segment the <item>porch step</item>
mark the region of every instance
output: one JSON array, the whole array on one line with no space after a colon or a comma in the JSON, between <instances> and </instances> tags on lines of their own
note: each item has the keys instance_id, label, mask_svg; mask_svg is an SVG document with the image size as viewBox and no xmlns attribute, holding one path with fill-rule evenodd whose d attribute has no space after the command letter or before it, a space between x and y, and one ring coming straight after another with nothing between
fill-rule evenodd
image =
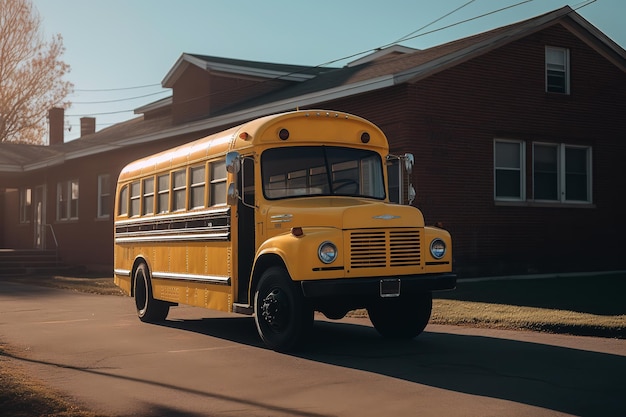
<instances>
[{"instance_id":1,"label":"porch step","mask_svg":"<svg viewBox=\"0 0 626 417\"><path fill-rule=\"evenodd\" d=\"M56 273L66 269L66 266L59 261L56 251L52 250L38 250L16 249L0 249L0 276L14 276L36 274L47 274Z\"/></svg>"}]
</instances>

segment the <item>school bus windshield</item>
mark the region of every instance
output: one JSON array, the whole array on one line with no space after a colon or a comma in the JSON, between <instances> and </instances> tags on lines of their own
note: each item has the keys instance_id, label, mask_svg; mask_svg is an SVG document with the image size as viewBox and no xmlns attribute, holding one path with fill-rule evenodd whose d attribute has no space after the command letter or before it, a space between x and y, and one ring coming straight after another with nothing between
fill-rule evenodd
<instances>
[{"instance_id":1,"label":"school bus windshield","mask_svg":"<svg viewBox=\"0 0 626 417\"><path fill-rule=\"evenodd\" d=\"M368 150L340 147L321 146L300 146L269 149L261 155L261 165L264 196L268 199L278 199L291 197L312 196L355 196L384 199L385 195L382 160L379 154Z\"/></svg>"}]
</instances>

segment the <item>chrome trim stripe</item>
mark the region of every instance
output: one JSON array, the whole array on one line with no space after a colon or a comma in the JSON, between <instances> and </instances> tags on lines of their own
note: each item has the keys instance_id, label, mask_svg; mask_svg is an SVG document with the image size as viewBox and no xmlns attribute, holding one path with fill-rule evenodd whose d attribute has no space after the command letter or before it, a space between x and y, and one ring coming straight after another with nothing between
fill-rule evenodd
<instances>
[{"instance_id":1,"label":"chrome trim stripe","mask_svg":"<svg viewBox=\"0 0 626 417\"><path fill-rule=\"evenodd\" d=\"M131 274L131 270L121 269L114 269L114 274L117 275L130 276Z\"/></svg>"},{"instance_id":2,"label":"chrome trim stripe","mask_svg":"<svg viewBox=\"0 0 626 417\"><path fill-rule=\"evenodd\" d=\"M292 220L293 215L291 214L278 214L280 215L275 215L271 216L271 222L274 223L278 223L291 222Z\"/></svg>"},{"instance_id":3,"label":"chrome trim stripe","mask_svg":"<svg viewBox=\"0 0 626 417\"><path fill-rule=\"evenodd\" d=\"M192 241L205 241L220 240L218 241L228 240L230 233L194 233L177 231L177 234L156 234L158 233L151 234L145 233L138 235L125 235L122 237L115 237L115 243L118 244L123 243L146 242L169 242Z\"/></svg>"},{"instance_id":4,"label":"chrome trim stripe","mask_svg":"<svg viewBox=\"0 0 626 417\"><path fill-rule=\"evenodd\" d=\"M230 285L230 277L226 276L214 276L202 275L190 274L167 272L153 272L152 275L153 278L162 279L186 280L195 281L200 281L208 283L224 285Z\"/></svg>"},{"instance_id":5,"label":"chrome trim stripe","mask_svg":"<svg viewBox=\"0 0 626 417\"><path fill-rule=\"evenodd\" d=\"M213 216L230 215L230 207L227 207L218 209L189 212L174 213L161 215L161 214L152 215L140 218L132 218L125 220L119 220L114 223L116 227L119 226L133 225L157 223L170 220L191 220L204 219L208 216Z\"/></svg>"}]
</instances>

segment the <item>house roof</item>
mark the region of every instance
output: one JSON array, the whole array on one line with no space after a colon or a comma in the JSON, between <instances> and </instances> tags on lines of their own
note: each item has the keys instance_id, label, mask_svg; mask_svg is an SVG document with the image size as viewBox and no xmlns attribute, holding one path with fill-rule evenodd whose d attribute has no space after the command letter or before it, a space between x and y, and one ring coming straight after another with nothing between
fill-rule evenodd
<instances>
[{"instance_id":1,"label":"house roof","mask_svg":"<svg viewBox=\"0 0 626 417\"><path fill-rule=\"evenodd\" d=\"M60 163L65 160L107 151L112 149L220 127L232 126L257 117L301 107L312 106L335 99L372 91L404 83L413 83L553 25L562 25L619 68L626 73L626 51L588 22L568 6L530 19L423 50L418 50L397 46L378 50L341 68L311 67L241 60L183 53L163 80L163 87L172 87L188 66L195 65L209 72L232 77L249 77L260 80L277 79L288 81L283 88L256 98L241 102L201 120L173 126L170 115L146 120L140 117L113 126L69 143L43 149L21 145L0 144L0 171L26 171ZM139 113L173 105L170 97L146 105L135 111Z\"/></svg>"}]
</instances>

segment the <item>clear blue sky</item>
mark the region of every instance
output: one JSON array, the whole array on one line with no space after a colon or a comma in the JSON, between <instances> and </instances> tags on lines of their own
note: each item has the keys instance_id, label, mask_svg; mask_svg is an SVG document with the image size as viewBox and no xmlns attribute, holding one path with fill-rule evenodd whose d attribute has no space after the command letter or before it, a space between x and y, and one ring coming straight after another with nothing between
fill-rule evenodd
<instances>
[{"instance_id":1,"label":"clear blue sky","mask_svg":"<svg viewBox=\"0 0 626 417\"><path fill-rule=\"evenodd\" d=\"M183 52L233 58L290 64L319 65L387 45L441 18L456 9L460 9L413 35L422 35L399 43L405 46L422 49L519 21L569 5L582 16L623 48L626 48L626 31L624 24L626 0L573 1L543 0L354 0L93 0L32 0L42 19L43 30L47 38L57 33L62 35L66 49L64 60L72 67L67 79L74 83L76 92L68 98L74 104L66 113L66 122L72 129L65 132L66 142L79 136L79 116L96 116L97 130L134 117L133 109L168 95L170 90L161 88L160 83ZM509 6L506 10L428 34L424 33L458 23ZM340 66L358 57L330 64ZM151 87L123 90L119 89L146 85Z\"/></svg>"}]
</instances>

